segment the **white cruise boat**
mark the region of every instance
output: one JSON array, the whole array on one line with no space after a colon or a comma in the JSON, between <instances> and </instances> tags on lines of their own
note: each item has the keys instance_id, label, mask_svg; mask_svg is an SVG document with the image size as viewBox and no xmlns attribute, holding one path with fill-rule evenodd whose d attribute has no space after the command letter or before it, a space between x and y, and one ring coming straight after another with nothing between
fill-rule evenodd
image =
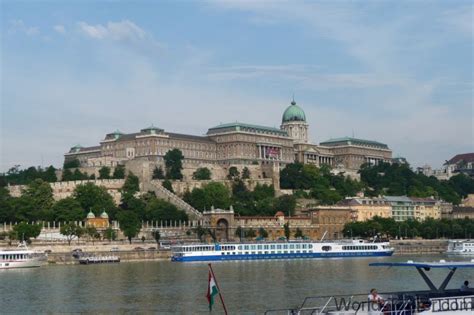
<instances>
[{"instance_id":1,"label":"white cruise boat","mask_svg":"<svg viewBox=\"0 0 474 315\"><path fill-rule=\"evenodd\" d=\"M13 250L0 250L0 269L26 268L39 267L41 266L45 259L44 254L38 253L32 250L29 250L24 241L18 245L18 248Z\"/></svg>"},{"instance_id":2,"label":"white cruise boat","mask_svg":"<svg viewBox=\"0 0 474 315\"><path fill-rule=\"evenodd\" d=\"M297 315L309 314L324 315L438 315L474 315L474 289L467 286L455 289L447 289L448 285L457 269L474 268L474 259L469 262L447 262L443 260L439 262L383 262L370 263L369 266L380 266L416 269L428 288L424 290L411 290L395 292L379 293L375 292L377 299L372 298L367 292L358 294L325 296L311 296L305 298L301 306L290 309L269 309L264 314L273 315ZM436 286L427 274L429 270L449 271L441 285ZM407 273L407 278L413 275ZM388 284L391 279L387 279Z\"/></svg>"},{"instance_id":3,"label":"white cruise boat","mask_svg":"<svg viewBox=\"0 0 474 315\"><path fill-rule=\"evenodd\" d=\"M389 246L389 242L369 243L360 240L342 240L338 241L323 241L271 242L240 243L210 244L193 244L174 246L171 248L172 252L172 261L184 262L189 261L212 261L235 260L282 259L317 258L337 258L360 257L391 256L395 250Z\"/></svg>"},{"instance_id":4,"label":"white cruise boat","mask_svg":"<svg viewBox=\"0 0 474 315\"><path fill-rule=\"evenodd\" d=\"M449 255L473 256L474 256L474 240L449 240L448 244L448 248L446 253Z\"/></svg>"}]
</instances>

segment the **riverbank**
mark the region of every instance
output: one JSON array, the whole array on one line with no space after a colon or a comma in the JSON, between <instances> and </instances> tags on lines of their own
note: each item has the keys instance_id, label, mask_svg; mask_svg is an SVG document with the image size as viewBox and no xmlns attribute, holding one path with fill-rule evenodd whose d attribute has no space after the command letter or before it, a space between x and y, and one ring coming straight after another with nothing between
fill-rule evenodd
<instances>
[{"instance_id":1,"label":"riverbank","mask_svg":"<svg viewBox=\"0 0 474 315\"><path fill-rule=\"evenodd\" d=\"M109 252L99 251L93 252L89 251L85 252L87 255L94 256L118 256L121 262L144 261L157 261L170 260L170 251L165 251L148 250L144 251L119 251ZM50 253L47 258L48 264L69 265L75 264L79 264L78 259L74 258L70 252L68 253Z\"/></svg>"},{"instance_id":2,"label":"riverbank","mask_svg":"<svg viewBox=\"0 0 474 315\"><path fill-rule=\"evenodd\" d=\"M442 239L444 240L391 240L390 244L395 250L394 255L409 255L418 254L429 255L444 254L448 247L448 240Z\"/></svg>"}]
</instances>

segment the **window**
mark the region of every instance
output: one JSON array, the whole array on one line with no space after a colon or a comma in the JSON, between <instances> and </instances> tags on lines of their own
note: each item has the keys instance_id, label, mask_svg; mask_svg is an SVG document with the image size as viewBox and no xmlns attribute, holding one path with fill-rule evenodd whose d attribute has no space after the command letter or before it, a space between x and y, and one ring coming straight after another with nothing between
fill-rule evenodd
<instances>
[{"instance_id":1,"label":"window","mask_svg":"<svg viewBox=\"0 0 474 315\"><path fill-rule=\"evenodd\" d=\"M323 246L322 249L324 251L331 251L332 250L331 246Z\"/></svg>"}]
</instances>

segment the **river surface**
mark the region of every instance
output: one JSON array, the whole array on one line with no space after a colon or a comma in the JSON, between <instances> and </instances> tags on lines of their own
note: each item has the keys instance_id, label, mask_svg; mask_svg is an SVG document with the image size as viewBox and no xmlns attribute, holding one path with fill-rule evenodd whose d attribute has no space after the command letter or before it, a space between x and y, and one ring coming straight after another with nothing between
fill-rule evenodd
<instances>
[{"instance_id":1,"label":"river surface","mask_svg":"<svg viewBox=\"0 0 474 315\"><path fill-rule=\"evenodd\" d=\"M150 262L123 262L119 264L101 265L69 265L47 266L34 269L0 270L0 314L51 313L102 313L106 314L129 313L190 314L209 314L206 297L208 273L207 263L174 263L167 261ZM421 261L435 261L446 257L444 256L406 256L380 258L326 259L220 262L213 263L213 268L230 314L262 314L266 309L295 307L301 304L305 296L358 293L366 293L373 287L382 292L412 289L425 289L426 287L416 270L381 267L368 267L369 263L375 261L405 261L409 259ZM451 287L459 287L463 281L467 279L474 284L474 270L459 269L451 281ZM429 273L438 285L447 271L437 270ZM222 308L217 301L213 313L222 314Z\"/></svg>"}]
</instances>

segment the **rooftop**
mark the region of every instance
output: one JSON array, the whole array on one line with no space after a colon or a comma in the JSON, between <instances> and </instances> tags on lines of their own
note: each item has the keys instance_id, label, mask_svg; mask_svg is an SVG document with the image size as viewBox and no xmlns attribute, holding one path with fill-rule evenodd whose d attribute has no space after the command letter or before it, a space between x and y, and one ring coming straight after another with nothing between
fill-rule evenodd
<instances>
[{"instance_id":1,"label":"rooftop","mask_svg":"<svg viewBox=\"0 0 474 315\"><path fill-rule=\"evenodd\" d=\"M207 134L212 134L221 132L232 131L241 131L261 133L270 133L277 134L283 136L288 136L287 132L277 128L258 125L244 123L238 122L228 123L218 125L209 129Z\"/></svg>"},{"instance_id":2,"label":"rooftop","mask_svg":"<svg viewBox=\"0 0 474 315\"><path fill-rule=\"evenodd\" d=\"M474 153L466 153L464 154L459 154L450 159L447 164L456 164L461 161L468 162L474 162Z\"/></svg>"},{"instance_id":3,"label":"rooftop","mask_svg":"<svg viewBox=\"0 0 474 315\"><path fill-rule=\"evenodd\" d=\"M383 148L388 149L388 145L377 141L361 139L349 137L343 137L339 138L334 138L321 142L320 145L328 145L333 146L341 144L348 145L364 145L375 146Z\"/></svg>"}]
</instances>

